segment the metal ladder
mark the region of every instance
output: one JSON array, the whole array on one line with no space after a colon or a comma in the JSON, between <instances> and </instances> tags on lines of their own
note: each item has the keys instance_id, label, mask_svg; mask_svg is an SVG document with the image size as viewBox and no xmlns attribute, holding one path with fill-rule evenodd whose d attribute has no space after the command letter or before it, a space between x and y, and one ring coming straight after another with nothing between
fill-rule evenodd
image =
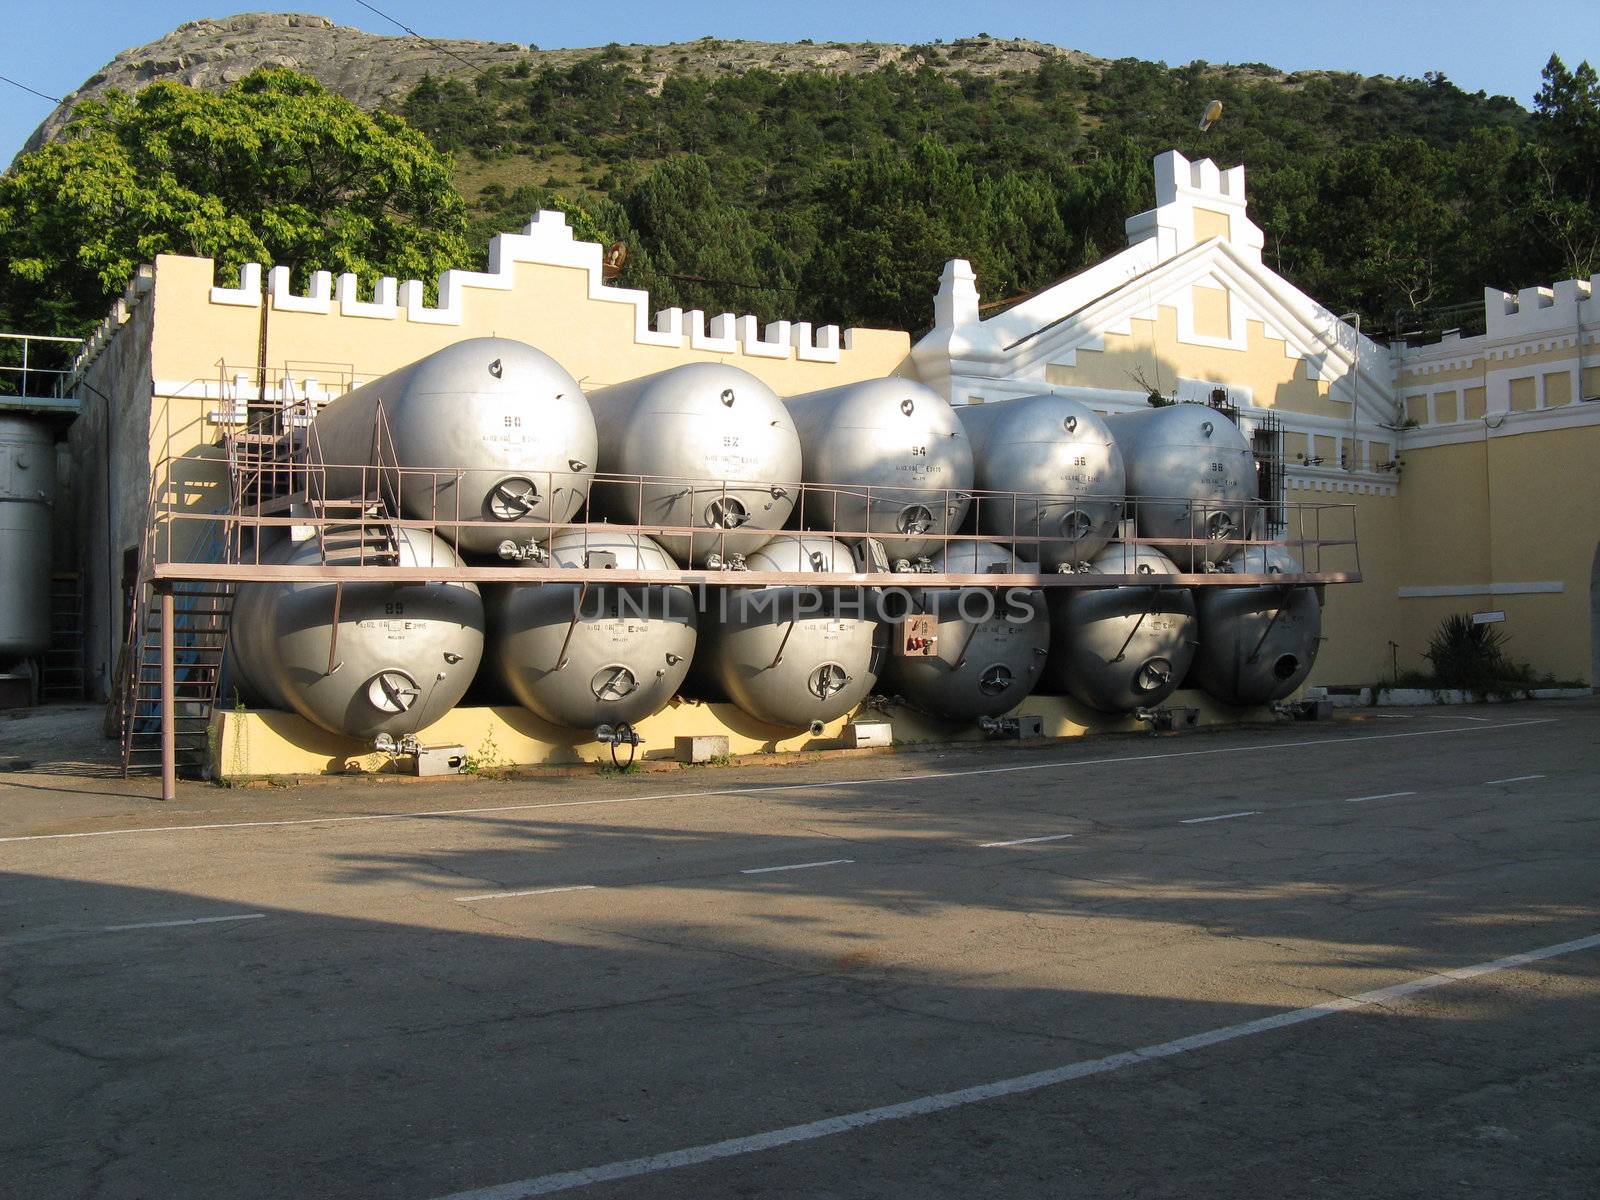
<instances>
[{"instance_id":1,"label":"metal ladder","mask_svg":"<svg viewBox=\"0 0 1600 1200\"><path fill-rule=\"evenodd\" d=\"M76 572L52 573L50 599L51 644L44 658L41 685L41 700L77 702L84 698L84 669L83 665L81 576Z\"/></svg>"}]
</instances>

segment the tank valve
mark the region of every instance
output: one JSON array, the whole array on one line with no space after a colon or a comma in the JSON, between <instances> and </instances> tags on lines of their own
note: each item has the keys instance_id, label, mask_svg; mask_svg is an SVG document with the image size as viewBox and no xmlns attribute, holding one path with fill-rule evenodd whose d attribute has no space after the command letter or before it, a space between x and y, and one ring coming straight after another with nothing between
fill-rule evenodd
<instances>
[{"instance_id":1,"label":"tank valve","mask_svg":"<svg viewBox=\"0 0 1600 1200\"><path fill-rule=\"evenodd\" d=\"M1134 715L1137 719L1146 723L1152 732L1172 732L1198 725L1198 709L1186 707L1171 707L1169 708L1140 708L1135 710Z\"/></svg>"},{"instance_id":2,"label":"tank valve","mask_svg":"<svg viewBox=\"0 0 1600 1200\"><path fill-rule=\"evenodd\" d=\"M726 558L714 552L706 557L705 564L708 569L726 571L744 571L748 570L744 554L731 554Z\"/></svg>"},{"instance_id":3,"label":"tank valve","mask_svg":"<svg viewBox=\"0 0 1600 1200\"><path fill-rule=\"evenodd\" d=\"M387 732L377 734L373 744L375 751L388 757L392 762L402 756L416 754L420 748L420 744L414 735L406 734L397 739Z\"/></svg>"},{"instance_id":4,"label":"tank valve","mask_svg":"<svg viewBox=\"0 0 1600 1200\"><path fill-rule=\"evenodd\" d=\"M610 747L610 753L613 765L619 767L631 766L635 758L638 746L644 743L644 739L629 723L620 722L615 725L601 724L595 729L595 740ZM618 747L624 745L630 747L624 762L619 756Z\"/></svg>"},{"instance_id":5,"label":"tank valve","mask_svg":"<svg viewBox=\"0 0 1600 1200\"><path fill-rule=\"evenodd\" d=\"M498 554L501 560L540 564L547 564L551 559L546 549L531 541L521 546L510 538L501 542L498 547Z\"/></svg>"},{"instance_id":6,"label":"tank valve","mask_svg":"<svg viewBox=\"0 0 1600 1200\"><path fill-rule=\"evenodd\" d=\"M987 716L979 716L979 727L986 736L993 738L1017 739L1038 738L1043 736L1042 718L1035 715L1017 715L996 718Z\"/></svg>"}]
</instances>

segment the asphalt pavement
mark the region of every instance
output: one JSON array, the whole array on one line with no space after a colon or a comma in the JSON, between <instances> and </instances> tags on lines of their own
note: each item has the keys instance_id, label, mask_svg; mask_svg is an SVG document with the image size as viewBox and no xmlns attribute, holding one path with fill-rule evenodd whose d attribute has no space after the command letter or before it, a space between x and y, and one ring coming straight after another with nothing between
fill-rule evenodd
<instances>
[{"instance_id":1,"label":"asphalt pavement","mask_svg":"<svg viewBox=\"0 0 1600 1200\"><path fill-rule=\"evenodd\" d=\"M249 791L186 785L173 805L90 767L0 776L0 1196L121 1198L390 1197L794 1197L1338 1195L1569 1196L1590 1193L1600 1157L1600 702L1363 712L1328 724L941 750L541 781L349 782Z\"/></svg>"}]
</instances>

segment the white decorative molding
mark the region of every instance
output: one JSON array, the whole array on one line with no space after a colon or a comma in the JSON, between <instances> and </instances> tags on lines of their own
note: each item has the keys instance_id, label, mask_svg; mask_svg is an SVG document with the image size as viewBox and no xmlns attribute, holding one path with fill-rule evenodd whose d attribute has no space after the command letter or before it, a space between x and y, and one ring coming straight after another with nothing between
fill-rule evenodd
<instances>
[{"instance_id":1,"label":"white decorative molding","mask_svg":"<svg viewBox=\"0 0 1600 1200\"><path fill-rule=\"evenodd\" d=\"M955 401L968 392L973 381L1028 380L1030 391L1044 391L1049 365L1075 365L1077 351L1102 349L1105 335L1130 332L1132 319L1154 320L1162 306L1178 312L1179 340L1199 346L1245 349L1246 322L1259 321L1268 336L1283 340L1285 358L1303 361L1306 378L1328 382L1331 401L1348 404L1359 380L1361 414L1365 424L1380 425L1393 420L1394 368L1391 354L1232 244L1216 238L1183 251L1169 261L1154 262L1154 239L1137 245L989 319L978 318L978 291L970 265L964 259L947 262L935 300L936 325L911 351L920 379ZM1230 324L1237 340L1193 336L1193 286L1224 286L1230 295Z\"/></svg>"},{"instance_id":2,"label":"white decorative molding","mask_svg":"<svg viewBox=\"0 0 1600 1200\"><path fill-rule=\"evenodd\" d=\"M1568 404L1526 411L1505 411L1467 420L1413 428L1403 431L1401 451L1472 442L1536 433L1600 425L1600 401L1574 402Z\"/></svg>"},{"instance_id":3,"label":"white decorative molding","mask_svg":"<svg viewBox=\"0 0 1600 1200\"><path fill-rule=\"evenodd\" d=\"M1542 581L1538 582L1512 582L1445 585L1404 586L1397 588L1397 595L1400 599L1481 596L1495 596L1541 594L1557 594L1565 592L1565 584L1561 581Z\"/></svg>"},{"instance_id":4,"label":"white decorative molding","mask_svg":"<svg viewBox=\"0 0 1600 1200\"><path fill-rule=\"evenodd\" d=\"M1286 490L1360 495L1395 496L1398 492L1398 483L1393 475L1362 471L1348 472L1338 468L1310 468L1290 463L1286 465Z\"/></svg>"},{"instance_id":5,"label":"white decorative molding","mask_svg":"<svg viewBox=\"0 0 1600 1200\"><path fill-rule=\"evenodd\" d=\"M1528 339L1540 334L1558 333L1569 334L1579 327L1600 322L1600 273L1587 280L1563 280L1550 287L1523 288L1514 295L1491 288L1484 289L1486 336L1491 340L1506 338Z\"/></svg>"},{"instance_id":6,"label":"white decorative molding","mask_svg":"<svg viewBox=\"0 0 1600 1200\"><path fill-rule=\"evenodd\" d=\"M755 317L720 313L707 324L704 313L667 308L651 316L649 293L605 284L602 246L576 239L562 212L540 211L518 234L502 233L490 240L487 272L447 270L439 278L437 304L428 305L423 281L385 278L378 283L371 301L361 301L356 276L342 273L335 287L330 272L316 271L307 295L292 295L286 268L273 268L269 275L270 303L275 310L331 315L336 301L339 315L382 320L399 320L428 325L461 325L472 291L511 291L515 285L515 268L520 264L566 267L585 271L589 300L631 305L634 311L634 339L637 344L671 348L689 347L710 352L833 364L852 347L852 333L833 325L816 328L809 322L774 321L761 330ZM209 297L213 304L257 308L261 292L261 264L244 264L239 287L212 286Z\"/></svg>"},{"instance_id":7,"label":"white decorative molding","mask_svg":"<svg viewBox=\"0 0 1600 1200\"><path fill-rule=\"evenodd\" d=\"M1167 259L1205 240L1196 235L1196 210L1206 210L1227 217L1229 228L1228 241L1239 249L1242 255L1259 263L1264 245L1264 233L1248 217L1244 166L1236 166L1222 172L1209 158L1193 163L1174 149L1155 158L1154 167L1157 207L1127 219L1125 229L1130 245L1154 240L1159 258Z\"/></svg>"}]
</instances>

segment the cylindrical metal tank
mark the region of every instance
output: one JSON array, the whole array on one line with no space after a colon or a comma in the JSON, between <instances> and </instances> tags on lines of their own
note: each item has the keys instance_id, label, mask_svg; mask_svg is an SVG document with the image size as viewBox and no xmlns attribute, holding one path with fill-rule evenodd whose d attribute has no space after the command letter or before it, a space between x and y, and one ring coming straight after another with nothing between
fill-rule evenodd
<instances>
[{"instance_id":1,"label":"cylindrical metal tank","mask_svg":"<svg viewBox=\"0 0 1600 1200\"><path fill-rule=\"evenodd\" d=\"M789 397L784 400L800 436L806 486L803 514L804 528L847 536L865 533L882 540L890 560L911 559L931 554L942 546L941 536L959 527L966 514L974 475L973 456L966 431L949 403L921 382L886 377Z\"/></svg>"},{"instance_id":2,"label":"cylindrical metal tank","mask_svg":"<svg viewBox=\"0 0 1600 1200\"><path fill-rule=\"evenodd\" d=\"M570 521L586 501L597 456L595 424L587 400L572 376L551 357L523 342L494 337L460 341L350 392L325 406L313 421L312 450L327 466L325 488L331 498L377 495L381 476L385 496L393 499L397 473L372 467L401 468L401 511L408 518L440 521L438 529L464 552L493 555L503 540L544 539L546 523ZM451 526L453 520L494 522L492 526ZM381 402L385 428L377 422Z\"/></svg>"},{"instance_id":3,"label":"cylindrical metal tank","mask_svg":"<svg viewBox=\"0 0 1600 1200\"><path fill-rule=\"evenodd\" d=\"M264 703L296 712L321 728L360 739L420 732L457 704L469 686L482 658L485 614L477 588L469 583L316 582L245 582L238 587L228 640L237 678ZM324 539L280 542L262 555L262 563L294 565L389 562L413 567L459 567L463 562L447 542L423 529L370 525L326 528Z\"/></svg>"},{"instance_id":4,"label":"cylindrical metal tank","mask_svg":"<svg viewBox=\"0 0 1600 1200\"><path fill-rule=\"evenodd\" d=\"M1067 694L1093 709L1109 712L1124 712L1161 703L1179 686L1194 659L1197 638L1195 601L1188 588L1160 585L1160 578L1179 574L1173 561L1150 546L1113 543L1102 550L1087 566L1088 573L1151 577L1152 586L1052 589L1049 595L1052 641L1042 689Z\"/></svg>"},{"instance_id":5,"label":"cylindrical metal tank","mask_svg":"<svg viewBox=\"0 0 1600 1200\"><path fill-rule=\"evenodd\" d=\"M43 655L50 647L51 511L54 499L56 458L53 435L47 427L24 417L0 414L0 671L20 660Z\"/></svg>"},{"instance_id":6,"label":"cylindrical metal tank","mask_svg":"<svg viewBox=\"0 0 1600 1200\"><path fill-rule=\"evenodd\" d=\"M916 707L942 717L970 720L1007 713L1033 691L1044 665L1050 639L1050 623L1042 591L1035 589L994 590L974 587L957 589L917 589L910 592L914 612L934 616L935 655L907 657L892 646L885 672L885 691L896 693ZM955 542L932 562L936 573L982 574L1013 571L1013 552L990 542ZM1014 568L1020 572L1036 569L1026 562Z\"/></svg>"},{"instance_id":7,"label":"cylindrical metal tank","mask_svg":"<svg viewBox=\"0 0 1600 1200\"><path fill-rule=\"evenodd\" d=\"M1246 507L1255 490L1254 461L1250 445L1235 424L1218 411L1200 404L1178 403L1163 407L1111 415L1105 419L1125 459L1129 495L1134 505L1139 536L1154 539L1180 538L1219 539L1247 537ZM1160 541L1156 543L1185 572L1197 571L1202 563L1223 561L1235 547L1221 544L1183 545Z\"/></svg>"},{"instance_id":8,"label":"cylindrical metal tank","mask_svg":"<svg viewBox=\"0 0 1600 1200\"><path fill-rule=\"evenodd\" d=\"M802 472L800 443L791 417L770 387L740 368L710 362L685 365L595 391L590 396L599 432L601 469L604 474L652 477L636 483L602 482L594 487L594 512L624 523L706 529L705 535L666 535L655 539L682 565L705 566L756 550L785 525L793 509Z\"/></svg>"},{"instance_id":9,"label":"cylindrical metal tank","mask_svg":"<svg viewBox=\"0 0 1600 1200\"><path fill-rule=\"evenodd\" d=\"M680 688L696 648L697 622L693 593L684 585L500 584L487 590L490 637L489 664L499 682L523 706L553 724L579 729L636 722L666 706ZM553 566L573 568L608 566L624 570L676 570L676 565L663 548L649 537L594 527L553 537L549 546Z\"/></svg>"},{"instance_id":10,"label":"cylindrical metal tank","mask_svg":"<svg viewBox=\"0 0 1600 1200\"><path fill-rule=\"evenodd\" d=\"M881 670L885 639L869 595L862 589L829 589L824 586L827 573L854 571L850 552L842 543L826 537L780 535L748 557L750 570L817 573L816 587L711 588L710 611L703 619L697 669L738 707L762 722L793 729L831 720L850 712L868 696Z\"/></svg>"},{"instance_id":11,"label":"cylindrical metal tank","mask_svg":"<svg viewBox=\"0 0 1600 1200\"><path fill-rule=\"evenodd\" d=\"M1268 585L1196 588L1200 643L1190 681L1224 702L1240 705L1267 704L1291 695L1309 676L1320 644L1321 608L1314 587ZM1241 574L1301 574L1300 564L1284 549L1272 546L1249 546L1227 566L1230 571Z\"/></svg>"},{"instance_id":12,"label":"cylindrical metal tank","mask_svg":"<svg viewBox=\"0 0 1600 1200\"><path fill-rule=\"evenodd\" d=\"M978 496L977 532L1002 540L1018 535L1053 538L1036 546L1041 567L1052 570L1089 561L1117 534L1127 482L1122 454L1103 419L1090 407L1064 396L1042 394L962 407L957 412L971 439L976 466L976 486L984 492L1027 493L1052 496L1048 499ZM1032 558L1036 547L1023 543L1021 550Z\"/></svg>"}]
</instances>

